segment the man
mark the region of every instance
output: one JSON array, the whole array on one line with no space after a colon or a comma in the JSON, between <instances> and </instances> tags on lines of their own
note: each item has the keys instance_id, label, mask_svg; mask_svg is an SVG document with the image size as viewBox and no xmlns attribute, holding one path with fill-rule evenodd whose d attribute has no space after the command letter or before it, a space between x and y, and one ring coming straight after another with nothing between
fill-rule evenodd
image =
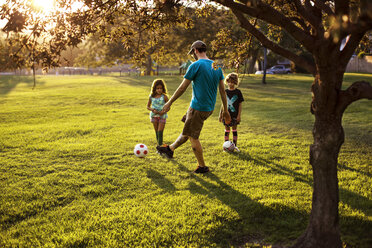
<instances>
[{"instance_id":1,"label":"man","mask_svg":"<svg viewBox=\"0 0 372 248\"><path fill-rule=\"evenodd\" d=\"M194 153L198 162L198 165L194 173L205 173L209 171L209 168L205 165L202 147L199 140L199 136L204 122L212 113L215 106L218 86L224 110L223 114L225 122L229 123L231 119L228 112L226 96L224 85L224 77L221 68L215 67L213 61L208 59L206 55L207 48L205 43L199 40L193 43L189 52L193 57L197 61L190 65L184 77L184 79L173 95L163 107L163 111L168 112L171 106L186 90L192 81L192 86L193 92L190 106L187 112L184 127L182 133L173 144L164 147L162 146L157 146L157 149L160 154L164 154L169 158L173 157L174 150L184 143L189 139Z\"/></svg>"}]
</instances>

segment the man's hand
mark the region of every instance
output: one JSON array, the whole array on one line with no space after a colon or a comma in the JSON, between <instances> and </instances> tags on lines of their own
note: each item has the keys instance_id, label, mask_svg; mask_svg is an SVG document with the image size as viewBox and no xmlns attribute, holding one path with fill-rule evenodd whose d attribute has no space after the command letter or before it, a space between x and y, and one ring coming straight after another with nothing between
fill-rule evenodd
<instances>
[{"instance_id":1,"label":"man's hand","mask_svg":"<svg viewBox=\"0 0 372 248\"><path fill-rule=\"evenodd\" d=\"M226 125L227 123L227 125L230 124L231 120L231 119L230 115L228 111L224 111L223 114L224 120Z\"/></svg>"},{"instance_id":2,"label":"man's hand","mask_svg":"<svg viewBox=\"0 0 372 248\"><path fill-rule=\"evenodd\" d=\"M163 106L162 112L165 113L169 111L172 103L169 101Z\"/></svg>"}]
</instances>

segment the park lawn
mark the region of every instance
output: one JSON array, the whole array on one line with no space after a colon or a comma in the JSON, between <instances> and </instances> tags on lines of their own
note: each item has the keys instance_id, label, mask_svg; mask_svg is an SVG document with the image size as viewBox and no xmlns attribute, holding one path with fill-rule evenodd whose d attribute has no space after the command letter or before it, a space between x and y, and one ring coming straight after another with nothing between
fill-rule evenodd
<instances>
[{"instance_id":1,"label":"park lawn","mask_svg":"<svg viewBox=\"0 0 372 248\"><path fill-rule=\"evenodd\" d=\"M146 109L151 83L155 77L112 76L38 76L36 89L32 90L32 77L0 76L0 247L253 247L290 244L306 229L311 208L312 188L312 169L308 162L309 146L312 142L311 132L314 119L310 112L312 78L307 75L267 75L267 85L261 85L261 75L248 75L242 76L240 88L245 98L238 142L241 154L222 153L223 127L218 121L220 101L218 96L215 112L205 123L200 139L204 149L205 160L212 171L204 176L190 173L196 168L196 161L188 143L176 150L174 159L169 160L156 154L155 134ZM339 156L340 222L342 237L345 247L371 248L372 240L372 166L372 101L362 100L352 104L346 111L343 120L346 139ZM181 118L187 109L191 95L191 88L172 105L163 139L169 144L177 138L182 128ZM151 153L141 160L132 154L136 143L146 143ZM181 81L183 76L162 76L166 81L169 92L173 93ZM345 87L358 80L372 81L372 75L346 74Z\"/></svg>"}]
</instances>

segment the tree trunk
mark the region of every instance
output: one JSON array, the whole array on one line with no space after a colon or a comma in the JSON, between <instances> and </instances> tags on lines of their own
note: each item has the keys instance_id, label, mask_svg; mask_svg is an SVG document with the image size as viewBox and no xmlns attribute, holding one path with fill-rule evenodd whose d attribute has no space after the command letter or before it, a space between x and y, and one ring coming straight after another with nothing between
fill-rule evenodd
<instances>
[{"instance_id":1,"label":"tree trunk","mask_svg":"<svg viewBox=\"0 0 372 248\"><path fill-rule=\"evenodd\" d=\"M313 169L313 191L312 208L309 223L303 235L297 241L293 247L300 248L341 248L342 246L339 225L339 214L338 209L339 197L339 193L337 171L338 157L341 146L344 141L344 133L342 125L342 113L338 113L334 111L337 103L330 103L327 99L332 98L329 94L337 94L336 92L322 95L315 104L323 104L320 110L314 111L315 117L315 121L313 131L314 144L310 145L310 163ZM323 84L318 82L318 86Z\"/></svg>"},{"instance_id":2,"label":"tree trunk","mask_svg":"<svg viewBox=\"0 0 372 248\"><path fill-rule=\"evenodd\" d=\"M258 54L259 50L257 49L258 50L254 50L250 60L249 63L248 70L248 74L254 74L255 70L254 72L255 67L254 69L258 56Z\"/></svg>"},{"instance_id":3,"label":"tree trunk","mask_svg":"<svg viewBox=\"0 0 372 248\"><path fill-rule=\"evenodd\" d=\"M152 60L151 55L148 55L147 59L146 68L145 75L151 75L153 61Z\"/></svg>"}]
</instances>

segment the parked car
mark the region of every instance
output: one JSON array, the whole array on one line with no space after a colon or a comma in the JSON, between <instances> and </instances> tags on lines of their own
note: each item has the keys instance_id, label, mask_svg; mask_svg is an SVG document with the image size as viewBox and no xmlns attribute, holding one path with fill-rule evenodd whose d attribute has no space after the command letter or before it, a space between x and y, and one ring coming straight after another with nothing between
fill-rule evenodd
<instances>
[{"instance_id":1,"label":"parked car","mask_svg":"<svg viewBox=\"0 0 372 248\"><path fill-rule=\"evenodd\" d=\"M286 74L291 73L291 69L286 67L283 65L276 65L272 67L268 70L274 73L272 74Z\"/></svg>"},{"instance_id":2,"label":"parked car","mask_svg":"<svg viewBox=\"0 0 372 248\"><path fill-rule=\"evenodd\" d=\"M283 65L276 65L266 70L266 74L287 74L292 73L291 69L286 67ZM263 71L256 71L255 75L256 74L263 74Z\"/></svg>"},{"instance_id":3,"label":"parked car","mask_svg":"<svg viewBox=\"0 0 372 248\"><path fill-rule=\"evenodd\" d=\"M266 74L275 74L273 72L268 69L266 70ZM263 74L263 70L259 70L254 73L256 74Z\"/></svg>"}]
</instances>

